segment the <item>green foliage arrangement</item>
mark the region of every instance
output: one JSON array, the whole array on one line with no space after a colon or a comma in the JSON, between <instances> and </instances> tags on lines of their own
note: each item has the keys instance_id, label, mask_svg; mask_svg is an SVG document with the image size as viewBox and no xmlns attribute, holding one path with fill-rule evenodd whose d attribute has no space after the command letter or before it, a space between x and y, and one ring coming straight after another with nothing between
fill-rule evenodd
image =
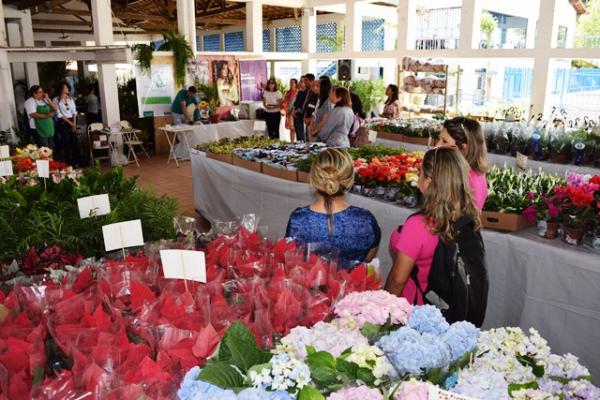
<instances>
[{"instance_id":1,"label":"green foliage arrangement","mask_svg":"<svg viewBox=\"0 0 600 400\"><path fill-rule=\"evenodd\" d=\"M175 62L175 81L178 86L184 86L186 77L188 60L193 57L193 51L186 38L173 30L162 33L163 34L165 42L160 48L161 51L173 51Z\"/></svg>"},{"instance_id":2,"label":"green foliage arrangement","mask_svg":"<svg viewBox=\"0 0 600 400\"><path fill-rule=\"evenodd\" d=\"M351 148L347 149L354 160L361 159L371 160L374 157L380 157L392 155L396 155L405 153L405 150L401 148L395 148L384 146L386 145L367 145L360 148ZM299 170L305 172L309 172L312 164L316 156L313 155L303 159L298 159L295 163L295 167Z\"/></svg>"},{"instance_id":3,"label":"green foliage arrangement","mask_svg":"<svg viewBox=\"0 0 600 400\"><path fill-rule=\"evenodd\" d=\"M528 198L528 193L547 193L554 187L558 185L564 184L564 179L558 175L548 174L540 170L535 174L530 171L526 173L516 173L510 168L502 168L494 167L487 173L488 191L488 197L484 207L484 211L521 214L523 210L531 205L533 201Z\"/></svg>"},{"instance_id":4,"label":"green foliage arrangement","mask_svg":"<svg viewBox=\"0 0 600 400\"><path fill-rule=\"evenodd\" d=\"M492 43L492 36L494 32L498 29L498 22L495 17L490 14L490 13L486 11L481 14L480 24L480 28L481 32L485 37L484 43L486 48L491 47Z\"/></svg>"},{"instance_id":5,"label":"green foliage arrangement","mask_svg":"<svg viewBox=\"0 0 600 400\"><path fill-rule=\"evenodd\" d=\"M269 139L262 136L250 136L248 137L242 137L233 139L225 138L218 141L214 141L199 145L196 148L197 150L221 154L232 154L236 148L237 149L266 148L280 142L277 140Z\"/></svg>"},{"instance_id":6,"label":"green foliage arrangement","mask_svg":"<svg viewBox=\"0 0 600 400\"><path fill-rule=\"evenodd\" d=\"M104 173L96 169L88 169L79 180L65 179L58 183L48 179L45 190L43 184L23 185L15 175L0 185L0 260L20 257L28 247L58 245L67 250L76 251L87 257L100 256L104 253L102 225L141 218L145 241L151 241L176 237L172 222L177 210L176 200L166 196L156 197L151 192L135 187L135 178L124 177L122 168L116 168L108 172ZM78 198L96 194L109 194L112 212L107 215L80 219L77 204Z\"/></svg>"},{"instance_id":7,"label":"green foliage arrangement","mask_svg":"<svg viewBox=\"0 0 600 400\"><path fill-rule=\"evenodd\" d=\"M134 53L140 64L142 71L146 72L150 72L153 57L153 53L155 49L154 43L147 44L142 43L132 46L132 50Z\"/></svg>"},{"instance_id":8,"label":"green foliage arrangement","mask_svg":"<svg viewBox=\"0 0 600 400\"><path fill-rule=\"evenodd\" d=\"M363 107L363 111L368 115L370 111L383 102L385 95L385 91L386 87L385 83L382 79L374 80L355 80L351 82L349 86L345 83L334 79L332 82L332 86L342 86L348 88L353 93L354 93L361 99Z\"/></svg>"}]
</instances>

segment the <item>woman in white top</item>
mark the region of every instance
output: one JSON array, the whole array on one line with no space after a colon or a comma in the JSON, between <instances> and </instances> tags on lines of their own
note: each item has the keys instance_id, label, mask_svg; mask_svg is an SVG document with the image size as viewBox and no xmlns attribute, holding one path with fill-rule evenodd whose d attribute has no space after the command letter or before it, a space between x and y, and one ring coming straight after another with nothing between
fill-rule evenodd
<instances>
[{"instance_id":1,"label":"woman in white top","mask_svg":"<svg viewBox=\"0 0 600 400\"><path fill-rule=\"evenodd\" d=\"M274 78L272 78L267 82L267 86L263 95L263 105L266 112L265 114L265 118L268 134L270 138L279 139L279 130L281 119L282 96L277 88L277 84Z\"/></svg>"},{"instance_id":2,"label":"woman in white top","mask_svg":"<svg viewBox=\"0 0 600 400\"><path fill-rule=\"evenodd\" d=\"M383 112L380 117L391 119L396 119L400 117L400 112L399 89L397 85L391 84L386 88L386 93L387 99L385 103Z\"/></svg>"},{"instance_id":3,"label":"woman in white top","mask_svg":"<svg viewBox=\"0 0 600 400\"><path fill-rule=\"evenodd\" d=\"M79 165L79 147L77 135L77 112L75 103L70 95L70 89L68 83L61 83L58 87L58 95L54 100L58 110L57 115L58 120L56 124L57 138L56 144L57 156L58 160L63 160L68 164L75 167Z\"/></svg>"}]
</instances>

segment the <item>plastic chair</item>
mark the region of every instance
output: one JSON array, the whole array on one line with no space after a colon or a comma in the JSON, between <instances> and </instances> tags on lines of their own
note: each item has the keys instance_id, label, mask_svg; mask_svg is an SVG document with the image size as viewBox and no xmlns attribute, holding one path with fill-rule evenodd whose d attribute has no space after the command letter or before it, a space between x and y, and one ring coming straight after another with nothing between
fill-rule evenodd
<instances>
[{"instance_id":1,"label":"plastic chair","mask_svg":"<svg viewBox=\"0 0 600 400\"><path fill-rule=\"evenodd\" d=\"M133 158L139 168L138 158L134 148L135 146L139 146L141 150L146 156L148 159L150 158L144 146L144 143L138 138L137 134L142 132L141 130L133 128L129 121L122 120L120 123L123 136L125 143L128 147L128 161L133 155Z\"/></svg>"},{"instance_id":2,"label":"plastic chair","mask_svg":"<svg viewBox=\"0 0 600 400\"><path fill-rule=\"evenodd\" d=\"M110 146L108 142L108 135L105 133L102 135L107 136L106 145L93 146L95 141L100 141L99 138L102 134L95 134L96 138L92 137L94 134L94 132L103 131L104 127L102 123L93 123L88 125L87 132L89 144L90 154L90 158L92 166L95 165L95 160L110 160ZM98 156L95 155L94 151L100 151L105 152L106 155Z\"/></svg>"}]
</instances>

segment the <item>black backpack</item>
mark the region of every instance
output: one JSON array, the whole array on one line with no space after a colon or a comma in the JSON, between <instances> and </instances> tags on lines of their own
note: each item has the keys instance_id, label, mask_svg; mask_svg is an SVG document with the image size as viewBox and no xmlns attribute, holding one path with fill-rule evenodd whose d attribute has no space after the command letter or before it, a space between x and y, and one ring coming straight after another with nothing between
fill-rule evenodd
<instances>
[{"instance_id":1,"label":"black backpack","mask_svg":"<svg viewBox=\"0 0 600 400\"><path fill-rule=\"evenodd\" d=\"M423 292L417 279L418 269L416 265L411 272L411 277L417 286L417 294L414 300L415 304L419 293L421 293L425 303L431 304L439 308L448 322L469 321L478 327L482 326L485 317L489 287L484 243L481 235L474 227L474 221L468 217L462 217L453 224L455 240L446 244L440 239L435 251L428 280L427 290Z\"/></svg>"}]
</instances>

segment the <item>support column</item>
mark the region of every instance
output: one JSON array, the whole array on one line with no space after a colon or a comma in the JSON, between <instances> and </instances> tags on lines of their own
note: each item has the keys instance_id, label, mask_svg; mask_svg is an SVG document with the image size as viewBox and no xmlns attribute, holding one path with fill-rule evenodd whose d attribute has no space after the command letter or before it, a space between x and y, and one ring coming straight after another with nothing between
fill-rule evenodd
<instances>
[{"instance_id":1,"label":"support column","mask_svg":"<svg viewBox=\"0 0 600 400\"><path fill-rule=\"evenodd\" d=\"M302 52L314 54L316 51L316 27L317 23L316 12L313 8L305 8L302 15L301 20L301 24L302 46L301 48Z\"/></svg>"},{"instance_id":2,"label":"support column","mask_svg":"<svg viewBox=\"0 0 600 400\"><path fill-rule=\"evenodd\" d=\"M195 0L177 0L177 25L179 34L185 37L195 53L196 53L196 32L195 9Z\"/></svg>"},{"instance_id":3,"label":"support column","mask_svg":"<svg viewBox=\"0 0 600 400\"><path fill-rule=\"evenodd\" d=\"M404 1L400 1L398 8L398 16L397 20L398 25L397 44L397 48L400 57L403 57L403 53L407 50L415 50L415 37L417 16L416 13L416 0L406 0Z\"/></svg>"},{"instance_id":4,"label":"support column","mask_svg":"<svg viewBox=\"0 0 600 400\"><path fill-rule=\"evenodd\" d=\"M270 42L271 48L271 52L275 52L277 51L276 42L276 27L272 24L270 24L269 27Z\"/></svg>"},{"instance_id":5,"label":"support column","mask_svg":"<svg viewBox=\"0 0 600 400\"><path fill-rule=\"evenodd\" d=\"M362 16L354 0L346 0L346 14L345 19L346 23L345 32L345 52L359 52L363 49L361 48L362 34Z\"/></svg>"},{"instance_id":6,"label":"support column","mask_svg":"<svg viewBox=\"0 0 600 400\"><path fill-rule=\"evenodd\" d=\"M0 98L0 115L3 115L0 119L0 129L9 129L17 127L16 107L10 66L7 55L7 51L0 49L0 92L4 94ZM0 47L7 47L8 44L4 16L4 11L2 3L2 0L0 0Z\"/></svg>"},{"instance_id":7,"label":"support column","mask_svg":"<svg viewBox=\"0 0 600 400\"><path fill-rule=\"evenodd\" d=\"M262 1L258 0L246 2L246 9L245 32L244 36L245 44L245 49L246 51L259 54L263 52L262 32L263 28L263 18Z\"/></svg>"},{"instance_id":8,"label":"support column","mask_svg":"<svg viewBox=\"0 0 600 400\"><path fill-rule=\"evenodd\" d=\"M459 48L467 50L479 48L480 36L481 6L481 0L463 0L461 11L461 24L460 41Z\"/></svg>"},{"instance_id":9,"label":"support column","mask_svg":"<svg viewBox=\"0 0 600 400\"><path fill-rule=\"evenodd\" d=\"M551 60L549 54L552 47L556 45L557 27L556 21L557 17L556 13L557 9L557 0L548 0L550 1L540 2L540 7L538 21L536 48L542 50L541 54L536 57L534 61L531 101L533 106L532 111L534 114L541 113L545 114L549 109L551 105L548 101L550 97L551 79Z\"/></svg>"},{"instance_id":10,"label":"support column","mask_svg":"<svg viewBox=\"0 0 600 400\"><path fill-rule=\"evenodd\" d=\"M535 48L536 46L536 31L538 18L530 17L528 20L527 28L526 43L526 48Z\"/></svg>"},{"instance_id":11,"label":"support column","mask_svg":"<svg viewBox=\"0 0 600 400\"><path fill-rule=\"evenodd\" d=\"M120 121L118 91L115 64L98 64L98 77L101 101L103 124L110 126ZM91 0L91 7L95 42L97 46L113 45L113 33L112 29L106 29L107 26L112 26L112 16L110 0Z\"/></svg>"},{"instance_id":12,"label":"support column","mask_svg":"<svg viewBox=\"0 0 600 400\"><path fill-rule=\"evenodd\" d=\"M24 16L21 20L21 27L22 43L24 47L35 47L33 29L31 15L30 10L24 10ZM39 76L38 67L36 62L29 62L25 64L25 71L28 84L29 87L39 84Z\"/></svg>"}]
</instances>

